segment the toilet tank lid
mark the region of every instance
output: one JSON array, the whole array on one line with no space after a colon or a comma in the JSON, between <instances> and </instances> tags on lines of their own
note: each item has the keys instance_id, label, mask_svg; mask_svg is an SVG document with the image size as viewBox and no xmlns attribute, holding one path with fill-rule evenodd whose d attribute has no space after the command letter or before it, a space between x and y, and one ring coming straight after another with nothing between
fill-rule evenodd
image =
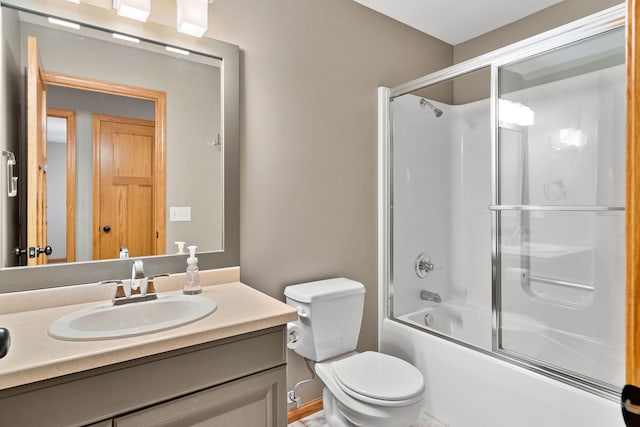
<instances>
[{"instance_id":1,"label":"toilet tank lid","mask_svg":"<svg viewBox=\"0 0 640 427\"><path fill-rule=\"evenodd\" d=\"M364 284L345 278L334 278L325 280L311 282L288 286L286 287L284 292L285 296L293 300L304 303L309 303L321 300L337 298L352 295L361 294L365 292Z\"/></svg>"}]
</instances>

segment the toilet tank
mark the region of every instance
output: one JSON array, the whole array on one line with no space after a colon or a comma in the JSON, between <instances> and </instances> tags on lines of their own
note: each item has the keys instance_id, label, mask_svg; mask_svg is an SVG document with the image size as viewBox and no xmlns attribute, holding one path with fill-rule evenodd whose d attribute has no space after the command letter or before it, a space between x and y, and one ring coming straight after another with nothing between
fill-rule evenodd
<instances>
[{"instance_id":1,"label":"toilet tank","mask_svg":"<svg viewBox=\"0 0 640 427\"><path fill-rule=\"evenodd\" d=\"M300 343L294 350L303 357L316 361L320 361L341 355L356 350L362 319L365 288L361 283L345 278L335 278L289 286L285 288L286 303L298 310L299 320L293 323L300 329L299 339Z\"/></svg>"}]
</instances>

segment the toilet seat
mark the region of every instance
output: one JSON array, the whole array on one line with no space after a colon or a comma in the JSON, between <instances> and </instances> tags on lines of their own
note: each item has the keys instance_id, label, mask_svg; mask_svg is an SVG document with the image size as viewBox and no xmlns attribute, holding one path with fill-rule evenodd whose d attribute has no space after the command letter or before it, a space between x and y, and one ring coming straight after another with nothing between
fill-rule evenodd
<instances>
[{"instance_id":1,"label":"toilet seat","mask_svg":"<svg viewBox=\"0 0 640 427\"><path fill-rule=\"evenodd\" d=\"M357 392L343 384L344 380L356 389L358 382L350 382L342 371L343 380L339 380L332 365L338 363L338 369L347 367L352 363L357 364L360 358L351 359L359 354L357 353L339 356L341 358L316 363L315 370L325 386L323 397L326 402L325 413L329 419L346 419L345 423L335 422L328 425L342 427L346 425L386 427L405 427L410 425L417 419L424 404L425 395L424 390L411 398L403 400L387 400L372 398ZM422 376L417 368L414 372L418 379L418 389L424 389ZM393 361L391 367L383 362L383 369L391 373L396 365ZM412 394L408 387L404 392L396 392L395 397ZM351 360L344 365L337 362ZM391 356L387 356L395 360L400 360ZM368 364L370 370L372 365ZM382 393L372 393L380 395Z\"/></svg>"},{"instance_id":2,"label":"toilet seat","mask_svg":"<svg viewBox=\"0 0 640 427\"><path fill-rule=\"evenodd\" d=\"M413 404L423 398L424 382L422 375L418 369L401 359L385 354L374 352L363 352L330 363L331 370L339 388L348 395L355 399L368 403L381 406L405 406Z\"/></svg>"}]
</instances>

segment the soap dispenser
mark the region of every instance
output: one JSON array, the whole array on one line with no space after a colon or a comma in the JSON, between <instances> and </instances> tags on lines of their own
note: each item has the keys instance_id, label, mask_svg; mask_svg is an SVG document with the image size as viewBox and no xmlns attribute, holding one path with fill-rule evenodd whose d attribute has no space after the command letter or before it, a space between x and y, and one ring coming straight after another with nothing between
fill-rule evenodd
<instances>
[{"instance_id":1,"label":"soap dispenser","mask_svg":"<svg viewBox=\"0 0 640 427\"><path fill-rule=\"evenodd\" d=\"M197 246L188 246L189 256L187 260L186 279L185 285L183 290L183 294L190 294L188 295L198 294L202 292L200 281L198 265L198 260L195 256Z\"/></svg>"}]
</instances>

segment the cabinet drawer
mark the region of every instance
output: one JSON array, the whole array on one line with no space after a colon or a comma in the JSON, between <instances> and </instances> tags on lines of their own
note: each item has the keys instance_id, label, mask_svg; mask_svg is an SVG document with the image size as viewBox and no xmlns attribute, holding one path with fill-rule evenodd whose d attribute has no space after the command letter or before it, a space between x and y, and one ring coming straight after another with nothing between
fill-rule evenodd
<instances>
[{"instance_id":1,"label":"cabinet drawer","mask_svg":"<svg viewBox=\"0 0 640 427\"><path fill-rule=\"evenodd\" d=\"M121 417L114 419L114 427L137 427L141 426L172 427L194 426L203 427L276 427L286 425L286 405L284 401L286 382L286 369L281 367L208 389Z\"/></svg>"}]
</instances>

